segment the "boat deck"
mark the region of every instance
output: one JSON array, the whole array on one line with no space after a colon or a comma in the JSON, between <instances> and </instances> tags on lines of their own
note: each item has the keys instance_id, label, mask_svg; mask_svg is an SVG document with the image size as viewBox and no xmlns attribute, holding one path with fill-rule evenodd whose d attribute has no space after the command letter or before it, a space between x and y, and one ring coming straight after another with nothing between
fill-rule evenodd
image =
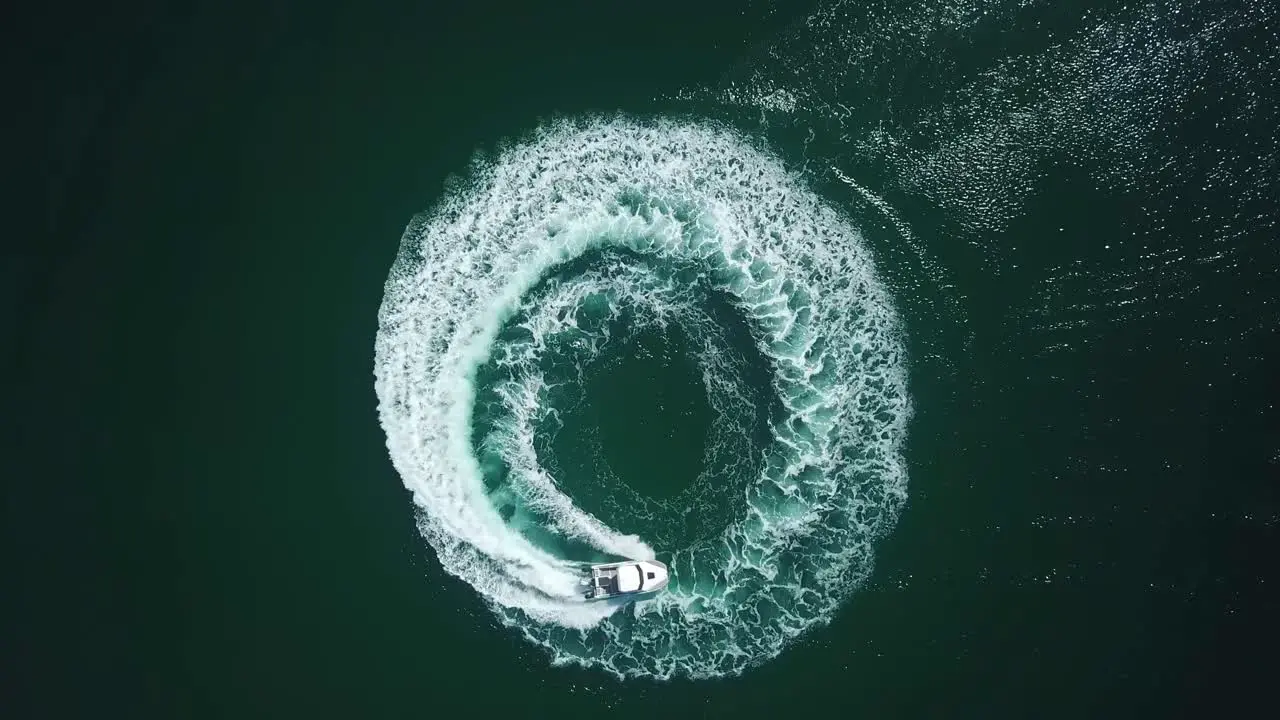
<instances>
[{"instance_id":1,"label":"boat deck","mask_svg":"<svg viewBox=\"0 0 1280 720\"><path fill-rule=\"evenodd\" d=\"M618 573L617 568L602 568L598 569L593 569L592 574L597 597L601 595L600 590L606 595L614 595L619 593L618 584Z\"/></svg>"}]
</instances>

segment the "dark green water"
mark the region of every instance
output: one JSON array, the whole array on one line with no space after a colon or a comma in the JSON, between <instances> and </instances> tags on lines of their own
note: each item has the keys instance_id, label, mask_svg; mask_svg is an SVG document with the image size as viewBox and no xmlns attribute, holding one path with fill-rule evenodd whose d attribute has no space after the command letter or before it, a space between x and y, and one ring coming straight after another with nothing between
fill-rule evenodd
<instances>
[{"instance_id":1,"label":"dark green water","mask_svg":"<svg viewBox=\"0 0 1280 720\"><path fill-rule=\"evenodd\" d=\"M13 469L6 474L5 536L15 574L5 585L8 700L12 716L559 716L571 714L773 717L806 709L841 716L1198 717L1264 703L1276 638L1273 546L1280 526L1277 322L1276 7L1266 3L841 6L756 3L729 10L677 3L609 8L589 3L444 11L418 4L56 8L16 20L6 56L15 88L8 193L18 221L3 267ZM471 587L446 574L416 529L413 503L389 460L373 387L373 348L384 283L409 218L433 204L474 153L556 117L613 111L723 121L768 144L863 232L904 325L913 416L904 445L909 498L893 530L877 545L874 573L832 620L740 678L660 683L550 666L546 654L499 624ZM626 531L653 537L586 481L604 457L621 483L658 506L679 499L704 453L709 416L680 334L640 336L593 376L560 434L544 448L575 500ZM665 526L673 541L711 532L695 513Z\"/></svg>"}]
</instances>

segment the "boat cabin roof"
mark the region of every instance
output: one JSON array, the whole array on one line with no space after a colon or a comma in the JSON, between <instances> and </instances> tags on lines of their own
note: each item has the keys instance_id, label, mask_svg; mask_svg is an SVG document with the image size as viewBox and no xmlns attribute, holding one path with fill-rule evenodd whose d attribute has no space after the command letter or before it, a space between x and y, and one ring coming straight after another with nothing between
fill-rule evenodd
<instances>
[{"instance_id":1,"label":"boat cabin roof","mask_svg":"<svg viewBox=\"0 0 1280 720\"><path fill-rule=\"evenodd\" d=\"M639 565L624 565L618 568L618 588L620 592L634 592L640 589L641 585L641 574Z\"/></svg>"}]
</instances>

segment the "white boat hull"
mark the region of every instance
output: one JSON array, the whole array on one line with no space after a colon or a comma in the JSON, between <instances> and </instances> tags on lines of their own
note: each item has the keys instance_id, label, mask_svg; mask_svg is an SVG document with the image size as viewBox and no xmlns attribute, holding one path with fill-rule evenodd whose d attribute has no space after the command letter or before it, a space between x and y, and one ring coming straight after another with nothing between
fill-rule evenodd
<instances>
[{"instance_id":1,"label":"white boat hull","mask_svg":"<svg viewBox=\"0 0 1280 720\"><path fill-rule=\"evenodd\" d=\"M595 564L588 567L581 581L584 599L590 601L626 598L635 599L651 596L666 588L669 581L669 575L666 565L656 560L640 560L613 563Z\"/></svg>"}]
</instances>

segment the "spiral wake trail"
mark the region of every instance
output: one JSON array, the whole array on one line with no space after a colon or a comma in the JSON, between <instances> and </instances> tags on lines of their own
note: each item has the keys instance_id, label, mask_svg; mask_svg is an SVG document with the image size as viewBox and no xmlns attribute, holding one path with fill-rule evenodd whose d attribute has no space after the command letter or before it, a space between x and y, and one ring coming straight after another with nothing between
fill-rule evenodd
<instances>
[{"instance_id":1,"label":"spiral wake trail","mask_svg":"<svg viewBox=\"0 0 1280 720\"><path fill-rule=\"evenodd\" d=\"M556 664L576 663L622 676L705 677L734 674L774 657L799 635L830 620L841 603L871 572L874 542L894 525L908 485L901 449L911 411L899 321L857 228L793 177L780 161L733 131L716 126L598 118L550 124L476 164L437 207L410 223L386 284L374 355L380 418L392 460L419 512L419 528L446 571L472 585L504 623L549 652ZM587 381L641 333L678 334L696 364L711 415L701 475L675 500L656 501L603 474L590 492L625 498L644 532L623 533L583 504L546 457L564 411L583 398ZM669 592L626 611L579 599L572 563L585 555L664 559L674 574Z\"/></svg>"}]
</instances>

